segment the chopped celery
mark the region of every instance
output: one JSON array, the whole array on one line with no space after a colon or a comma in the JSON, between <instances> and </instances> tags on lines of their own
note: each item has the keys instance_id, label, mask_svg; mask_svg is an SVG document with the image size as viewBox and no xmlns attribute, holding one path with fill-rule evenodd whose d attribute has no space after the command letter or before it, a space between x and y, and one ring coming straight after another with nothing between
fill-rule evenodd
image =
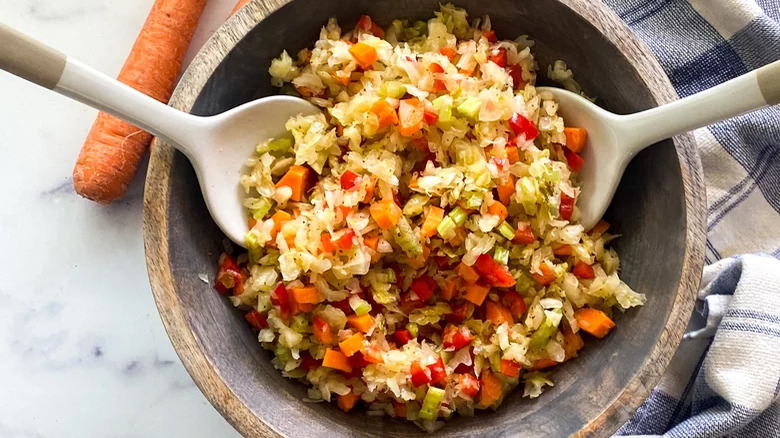
<instances>
[{"instance_id":1,"label":"chopped celery","mask_svg":"<svg viewBox=\"0 0 780 438\"><path fill-rule=\"evenodd\" d=\"M352 309L357 316L363 315L371 311L371 305L367 301L362 299L357 295L352 295L349 299L349 304Z\"/></svg>"},{"instance_id":2,"label":"chopped celery","mask_svg":"<svg viewBox=\"0 0 780 438\"><path fill-rule=\"evenodd\" d=\"M498 351L489 356L490 367L492 372L496 373L499 373L501 368L501 353L502 352Z\"/></svg>"},{"instance_id":3,"label":"chopped celery","mask_svg":"<svg viewBox=\"0 0 780 438\"><path fill-rule=\"evenodd\" d=\"M522 177L520 180L520 201L527 214L532 215L536 214L537 210L538 190L534 180L530 177Z\"/></svg>"},{"instance_id":4,"label":"chopped celery","mask_svg":"<svg viewBox=\"0 0 780 438\"><path fill-rule=\"evenodd\" d=\"M382 84L378 93L382 96L398 99L402 98L406 93L406 88L403 84L398 81L390 81Z\"/></svg>"},{"instance_id":5,"label":"chopped celery","mask_svg":"<svg viewBox=\"0 0 780 438\"><path fill-rule=\"evenodd\" d=\"M429 201L429 197L422 195L414 195L408 200L403 209L403 214L407 216L413 217L418 215L423 212L423 208L427 203Z\"/></svg>"},{"instance_id":6,"label":"chopped celery","mask_svg":"<svg viewBox=\"0 0 780 438\"><path fill-rule=\"evenodd\" d=\"M256 233L251 230L245 234L244 238L244 242L246 247L248 251L248 256L250 263L258 263L258 262L262 255L262 248L259 244Z\"/></svg>"},{"instance_id":7,"label":"chopped celery","mask_svg":"<svg viewBox=\"0 0 780 438\"><path fill-rule=\"evenodd\" d=\"M304 314L300 314L293 317L290 324L290 328L299 333L310 333L311 331L309 327L309 323L307 318Z\"/></svg>"},{"instance_id":8,"label":"chopped celery","mask_svg":"<svg viewBox=\"0 0 780 438\"><path fill-rule=\"evenodd\" d=\"M445 394L445 390L434 387L429 387L424 399L419 413L419 417L424 420L434 421L437 417L438 411Z\"/></svg>"},{"instance_id":9,"label":"chopped celery","mask_svg":"<svg viewBox=\"0 0 780 438\"><path fill-rule=\"evenodd\" d=\"M252 209L251 212L254 219L259 221L264 219L270 210L273 205L273 201L268 198L260 198L255 204L256 208Z\"/></svg>"},{"instance_id":10,"label":"chopped celery","mask_svg":"<svg viewBox=\"0 0 780 438\"><path fill-rule=\"evenodd\" d=\"M458 227L462 226L465 222L467 218L467 214L461 207L457 206L448 214L448 217L451 218L455 225Z\"/></svg>"},{"instance_id":11,"label":"chopped celery","mask_svg":"<svg viewBox=\"0 0 780 438\"><path fill-rule=\"evenodd\" d=\"M395 241L409 257L416 257L422 254L422 246L405 216L401 216L401 218L393 229Z\"/></svg>"},{"instance_id":12,"label":"chopped celery","mask_svg":"<svg viewBox=\"0 0 780 438\"><path fill-rule=\"evenodd\" d=\"M476 120L482 105L480 99L473 97L469 97L461 103L457 108L458 112L472 120Z\"/></svg>"},{"instance_id":13,"label":"chopped celery","mask_svg":"<svg viewBox=\"0 0 780 438\"><path fill-rule=\"evenodd\" d=\"M447 216L442 221L437 228L438 233L443 239L448 240L455 236L455 230L457 227L455 223L451 217Z\"/></svg>"},{"instance_id":14,"label":"chopped celery","mask_svg":"<svg viewBox=\"0 0 780 438\"><path fill-rule=\"evenodd\" d=\"M292 354L291 350L277 343L275 346L274 353L277 359L283 363L287 363L289 361L293 360Z\"/></svg>"},{"instance_id":15,"label":"chopped celery","mask_svg":"<svg viewBox=\"0 0 780 438\"><path fill-rule=\"evenodd\" d=\"M300 95L292 84L288 83L286 83L280 88L279 93L283 95L288 95L298 97L300 97Z\"/></svg>"},{"instance_id":16,"label":"chopped celery","mask_svg":"<svg viewBox=\"0 0 780 438\"><path fill-rule=\"evenodd\" d=\"M493 256L494 260L503 265L507 265L509 260L509 250L506 248L497 245L494 249Z\"/></svg>"},{"instance_id":17,"label":"chopped celery","mask_svg":"<svg viewBox=\"0 0 780 438\"><path fill-rule=\"evenodd\" d=\"M509 240L513 239L515 235L515 230L505 221L499 225L498 230L500 234L504 237Z\"/></svg>"},{"instance_id":18,"label":"chopped celery","mask_svg":"<svg viewBox=\"0 0 780 438\"><path fill-rule=\"evenodd\" d=\"M266 152L291 152L293 148L293 139L286 137L280 137L282 138L277 138L270 141L261 143L256 147L256 151L258 154L262 154Z\"/></svg>"},{"instance_id":19,"label":"chopped celery","mask_svg":"<svg viewBox=\"0 0 780 438\"><path fill-rule=\"evenodd\" d=\"M296 368L292 370L290 370L285 372L286 376L290 377L291 378L302 378L306 376L308 372L305 369L301 368Z\"/></svg>"},{"instance_id":20,"label":"chopped celery","mask_svg":"<svg viewBox=\"0 0 780 438\"><path fill-rule=\"evenodd\" d=\"M447 95L443 95L438 97L432 101L434 108L437 112L438 116L438 122L444 123L452 121L452 110L453 100L451 96Z\"/></svg>"},{"instance_id":21,"label":"chopped celery","mask_svg":"<svg viewBox=\"0 0 780 438\"><path fill-rule=\"evenodd\" d=\"M418 20L411 27L417 31L419 35L427 35L428 30L428 26L427 22Z\"/></svg>"},{"instance_id":22,"label":"chopped celery","mask_svg":"<svg viewBox=\"0 0 780 438\"><path fill-rule=\"evenodd\" d=\"M558 328L562 314L561 308L550 311L545 311L545 318L541 325L531 336L529 344L529 350L538 351L545 347L552 336L554 335Z\"/></svg>"},{"instance_id":23,"label":"chopped celery","mask_svg":"<svg viewBox=\"0 0 780 438\"><path fill-rule=\"evenodd\" d=\"M406 327L406 331L407 329L413 337L417 337L419 332L418 329L419 329L418 324L410 322L411 323L407 323Z\"/></svg>"},{"instance_id":24,"label":"chopped celery","mask_svg":"<svg viewBox=\"0 0 780 438\"><path fill-rule=\"evenodd\" d=\"M517 270L517 275L514 276L516 281L515 290L519 293L523 294L530 288L535 287L536 283L531 276L521 270Z\"/></svg>"},{"instance_id":25,"label":"chopped celery","mask_svg":"<svg viewBox=\"0 0 780 438\"><path fill-rule=\"evenodd\" d=\"M466 208L474 210L479 208L482 204L483 200L483 196L479 193L472 192L470 193L464 194L463 199L465 199L465 204Z\"/></svg>"}]
</instances>

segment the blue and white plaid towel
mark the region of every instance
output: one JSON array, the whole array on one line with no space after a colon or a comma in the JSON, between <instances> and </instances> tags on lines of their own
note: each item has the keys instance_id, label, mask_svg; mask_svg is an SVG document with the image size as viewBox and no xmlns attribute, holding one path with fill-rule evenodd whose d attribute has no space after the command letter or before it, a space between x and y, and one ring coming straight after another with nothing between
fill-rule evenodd
<instances>
[{"instance_id":1,"label":"blue and white plaid towel","mask_svg":"<svg viewBox=\"0 0 780 438\"><path fill-rule=\"evenodd\" d=\"M695 131L706 178L708 204L708 234L705 269L697 308L686 336L661 382L631 420L619 430L618 435L630 436L711 437L780 437L780 260L780 164L780 106L776 106ZM698 92L762 66L780 58L780 0L604 0L654 52L681 97ZM773 256L743 255L748 253L764 253Z\"/></svg>"}]
</instances>

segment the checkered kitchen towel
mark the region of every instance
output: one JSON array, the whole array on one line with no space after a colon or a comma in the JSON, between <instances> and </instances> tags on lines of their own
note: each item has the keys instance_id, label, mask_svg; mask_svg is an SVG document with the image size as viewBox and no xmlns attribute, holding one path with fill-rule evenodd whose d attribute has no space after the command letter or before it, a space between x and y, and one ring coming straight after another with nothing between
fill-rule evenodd
<instances>
[{"instance_id":1,"label":"checkered kitchen towel","mask_svg":"<svg viewBox=\"0 0 780 438\"><path fill-rule=\"evenodd\" d=\"M708 202L708 234L705 270L697 307L687 334L662 381L632 419L618 431L618 435L638 436L703 437L780 437L780 260L780 163L780 106L776 106L695 131L705 172ZM604 0L654 52L681 98L708 88L780 58L780 0ZM761 252L768 255L739 255Z\"/></svg>"}]
</instances>

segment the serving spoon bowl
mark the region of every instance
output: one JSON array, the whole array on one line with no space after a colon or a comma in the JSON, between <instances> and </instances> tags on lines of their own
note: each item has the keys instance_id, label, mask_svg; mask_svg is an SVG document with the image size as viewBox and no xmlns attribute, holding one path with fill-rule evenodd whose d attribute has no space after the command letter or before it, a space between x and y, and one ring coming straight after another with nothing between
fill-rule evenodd
<instances>
[{"instance_id":1,"label":"serving spoon bowl","mask_svg":"<svg viewBox=\"0 0 780 438\"><path fill-rule=\"evenodd\" d=\"M217 115L205 117L182 112L160 102L136 90L5 25L0 23L0 69L120 118L145 130L173 145L189 159L195 170L203 196L211 216L228 238L243 246L244 236L248 229L248 217L244 212L243 201L245 196L239 185L242 168L260 141L286 134L285 123L291 117L301 114L307 115L321 112L318 108L302 99L290 96L271 96L249 102Z\"/></svg>"},{"instance_id":2,"label":"serving spoon bowl","mask_svg":"<svg viewBox=\"0 0 780 438\"><path fill-rule=\"evenodd\" d=\"M773 104L780 103L780 61L777 61L704 91L664 105L629 115L619 115L606 111L581 95L563 89L548 87L537 87L538 93L549 92L559 104L559 113L568 125L586 128L588 135L583 155L585 163L580 173L581 192L577 199L581 224L587 229L592 228L603 216L611 201L627 165L635 155L645 148L667 138Z\"/></svg>"}]
</instances>

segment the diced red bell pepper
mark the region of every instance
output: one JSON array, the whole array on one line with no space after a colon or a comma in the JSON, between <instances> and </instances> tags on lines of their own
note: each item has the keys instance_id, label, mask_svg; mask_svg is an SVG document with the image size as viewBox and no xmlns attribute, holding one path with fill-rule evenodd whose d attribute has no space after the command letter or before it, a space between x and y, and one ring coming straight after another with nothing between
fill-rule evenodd
<instances>
[{"instance_id":1,"label":"diced red bell pepper","mask_svg":"<svg viewBox=\"0 0 780 438\"><path fill-rule=\"evenodd\" d=\"M493 29L487 31L483 31L483 36L491 43L493 43L497 42L497 38Z\"/></svg>"},{"instance_id":2,"label":"diced red bell pepper","mask_svg":"<svg viewBox=\"0 0 780 438\"><path fill-rule=\"evenodd\" d=\"M359 176L358 174L350 170L346 170L340 178L340 182L342 189L347 190L351 189L357 185L356 181Z\"/></svg>"},{"instance_id":3,"label":"diced red bell pepper","mask_svg":"<svg viewBox=\"0 0 780 438\"><path fill-rule=\"evenodd\" d=\"M367 15L361 15L357 23L356 27L367 32L371 32L375 36L379 38L383 38L385 33L383 29L378 25Z\"/></svg>"},{"instance_id":4,"label":"diced red bell pepper","mask_svg":"<svg viewBox=\"0 0 780 438\"><path fill-rule=\"evenodd\" d=\"M341 310L347 315L354 313L354 312L349 304L349 300L348 298L340 301L332 302L329 304Z\"/></svg>"},{"instance_id":5,"label":"diced red bell pepper","mask_svg":"<svg viewBox=\"0 0 780 438\"><path fill-rule=\"evenodd\" d=\"M573 213L575 204L576 198L570 196L562 192L561 191L560 198L560 205L559 210L561 218L565 220L570 220Z\"/></svg>"},{"instance_id":6,"label":"diced red bell pepper","mask_svg":"<svg viewBox=\"0 0 780 438\"><path fill-rule=\"evenodd\" d=\"M507 67L507 58L506 49L502 48L498 48L500 49L495 49L491 50L490 54L488 59L496 64L501 67Z\"/></svg>"},{"instance_id":7,"label":"diced red bell pepper","mask_svg":"<svg viewBox=\"0 0 780 438\"><path fill-rule=\"evenodd\" d=\"M500 372L508 377L515 378L519 377L520 364L514 361L510 360L502 359L500 366Z\"/></svg>"},{"instance_id":8,"label":"diced red bell pepper","mask_svg":"<svg viewBox=\"0 0 780 438\"><path fill-rule=\"evenodd\" d=\"M332 239L332 242L342 249L345 250L352 248L353 244L353 239L355 234L352 229L345 229L337 239Z\"/></svg>"},{"instance_id":9,"label":"diced red bell pepper","mask_svg":"<svg viewBox=\"0 0 780 438\"><path fill-rule=\"evenodd\" d=\"M299 368L308 371L318 368L321 364L321 362L315 359L306 351L300 353L301 363L299 364Z\"/></svg>"},{"instance_id":10,"label":"diced red bell pepper","mask_svg":"<svg viewBox=\"0 0 780 438\"><path fill-rule=\"evenodd\" d=\"M392 338L399 347L404 345L413 339L410 331L403 329L401 330L397 330L391 334Z\"/></svg>"},{"instance_id":11,"label":"diced red bell pepper","mask_svg":"<svg viewBox=\"0 0 780 438\"><path fill-rule=\"evenodd\" d=\"M257 311L258 310L252 310L245 315L245 319L255 328L259 330L269 327L266 315Z\"/></svg>"},{"instance_id":12,"label":"diced red bell pepper","mask_svg":"<svg viewBox=\"0 0 780 438\"><path fill-rule=\"evenodd\" d=\"M412 139L411 142L412 146L416 149L419 150L424 153L430 153L429 144L428 146L428 141L424 136L420 136Z\"/></svg>"},{"instance_id":13,"label":"diced red bell pepper","mask_svg":"<svg viewBox=\"0 0 780 438\"><path fill-rule=\"evenodd\" d=\"M458 324L463 322L467 317L470 310L471 303L466 302L459 304L451 305L452 313L445 315L445 320L450 323L454 324Z\"/></svg>"},{"instance_id":14,"label":"diced red bell pepper","mask_svg":"<svg viewBox=\"0 0 780 438\"><path fill-rule=\"evenodd\" d=\"M453 325L448 325L445 329L442 336L443 344L444 348L453 348L457 350L462 348L470 344L474 338L467 327L464 326L459 328Z\"/></svg>"},{"instance_id":15,"label":"diced red bell pepper","mask_svg":"<svg viewBox=\"0 0 780 438\"><path fill-rule=\"evenodd\" d=\"M580 279L595 279L595 273L592 266L584 262L580 261L575 264L572 270L573 275Z\"/></svg>"},{"instance_id":16,"label":"diced red bell pepper","mask_svg":"<svg viewBox=\"0 0 780 438\"><path fill-rule=\"evenodd\" d=\"M313 332L315 336L322 344L327 345L332 344L335 338L330 324L326 321L314 315L312 323Z\"/></svg>"},{"instance_id":17,"label":"diced red bell pepper","mask_svg":"<svg viewBox=\"0 0 780 438\"><path fill-rule=\"evenodd\" d=\"M407 314L416 309L420 308L425 307L425 303L418 299L412 299L411 293L407 293L400 296L400 305L403 311Z\"/></svg>"},{"instance_id":18,"label":"diced red bell pepper","mask_svg":"<svg viewBox=\"0 0 780 438\"><path fill-rule=\"evenodd\" d=\"M283 320L286 321L291 317L292 307L289 298L288 292L285 287L283 282L280 282L272 291L270 295L270 299L272 304L277 307Z\"/></svg>"},{"instance_id":19,"label":"diced red bell pepper","mask_svg":"<svg viewBox=\"0 0 780 438\"><path fill-rule=\"evenodd\" d=\"M513 81L513 88L516 90L523 89L527 83L522 76L522 67L519 65L513 65L508 68L509 69L509 73Z\"/></svg>"},{"instance_id":20,"label":"diced red bell pepper","mask_svg":"<svg viewBox=\"0 0 780 438\"><path fill-rule=\"evenodd\" d=\"M502 298L503 303L505 304L512 314L516 319L518 318L526 312L527 307L523 299L520 295L513 291L507 291Z\"/></svg>"},{"instance_id":21,"label":"diced red bell pepper","mask_svg":"<svg viewBox=\"0 0 780 438\"><path fill-rule=\"evenodd\" d=\"M519 136L520 134L524 134L526 139L530 141L534 139L538 136L539 132L535 125L528 119L524 116L516 112L512 117L509 122L510 127L515 135Z\"/></svg>"},{"instance_id":22,"label":"diced red bell pepper","mask_svg":"<svg viewBox=\"0 0 780 438\"><path fill-rule=\"evenodd\" d=\"M357 369L361 369L370 364L365 358L361 351L358 351L348 358L348 360L353 369L353 371Z\"/></svg>"},{"instance_id":23,"label":"diced red bell pepper","mask_svg":"<svg viewBox=\"0 0 780 438\"><path fill-rule=\"evenodd\" d=\"M478 394L480 386L479 384L479 380L471 374L465 373L458 375L458 386L461 392L469 397L474 398Z\"/></svg>"},{"instance_id":24,"label":"diced red bell pepper","mask_svg":"<svg viewBox=\"0 0 780 438\"><path fill-rule=\"evenodd\" d=\"M417 296L421 301L427 301L433 294L434 290L436 286L436 282L430 277L426 275L422 275L424 276L419 277L412 281L410 288Z\"/></svg>"},{"instance_id":25,"label":"diced red bell pepper","mask_svg":"<svg viewBox=\"0 0 780 438\"><path fill-rule=\"evenodd\" d=\"M443 361L440 356L437 361L427 367L430 371L431 381L429 382L433 385L443 382L446 378L447 374Z\"/></svg>"},{"instance_id":26,"label":"diced red bell pepper","mask_svg":"<svg viewBox=\"0 0 780 438\"><path fill-rule=\"evenodd\" d=\"M430 111L425 111L424 114L424 118L427 124L430 125L434 125L437 123L438 119L438 115L436 112Z\"/></svg>"},{"instance_id":27,"label":"diced red bell pepper","mask_svg":"<svg viewBox=\"0 0 780 438\"><path fill-rule=\"evenodd\" d=\"M530 226L524 224L518 227L515 233L515 237L513 238L513 242L521 244L528 245L532 244L535 240L533 232Z\"/></svg>"},{"instance_id":28,"label":"diced red bell pepper","mask_svg":"<svg viewBox=\"0 0 780 438\"><path fill-rule=\"evenodd\" d=\"M237 287L243 290L244 277L238 264L234 257L226 253L221 253L219 260L219 268L216 276L215 287L219 293L223 294Z\"/></svg>"},{"instance_id":29,"label":"diced red bell pepper","mask_svg":"<svg viewBox=\"0 0 780 438\"><path fill-rule=\"evenodd\" d=\"M431 373L430 369L426 367L422 367L419 362L416 361L412 363L410 368L411 380L412 385L416 387L429 383L431 380Z\"/></svg>"},{"instance_id":30,"label":"diced red bell pepper","mask_svg":"<svg viewBox=\"0 0 780 438\"><path fill-rule=\"evenodd\" d=\"M564 153L567 160L567 163L572 170L578 173L582 168L584 164L584 159L578 154L565 148Z\"/></svg>"},{"instance_id":31,"label":"diced red bell pepper","mask_svg":"<svg viewBox=\"0 0 780 438\"><path fill-rule=\"evenodd\" d=\"M478 258L474 266L482 278L488 281L491 286L498 287L510 287L515 285L515 281L507 267L498 263L489 254L481 254Z\"/></svg>"},{"instance_id":32,"label":"diced red bell pepper","mask_svg":"<svg viewBox=\"0 0 780 438\"><path fill-rule=\"evenodd\" d=\"M445 270L443 269L448 269L450 266L449 259L445 256L434 256L434 261L440 269Z\"/></svg>"}]
</instances>

